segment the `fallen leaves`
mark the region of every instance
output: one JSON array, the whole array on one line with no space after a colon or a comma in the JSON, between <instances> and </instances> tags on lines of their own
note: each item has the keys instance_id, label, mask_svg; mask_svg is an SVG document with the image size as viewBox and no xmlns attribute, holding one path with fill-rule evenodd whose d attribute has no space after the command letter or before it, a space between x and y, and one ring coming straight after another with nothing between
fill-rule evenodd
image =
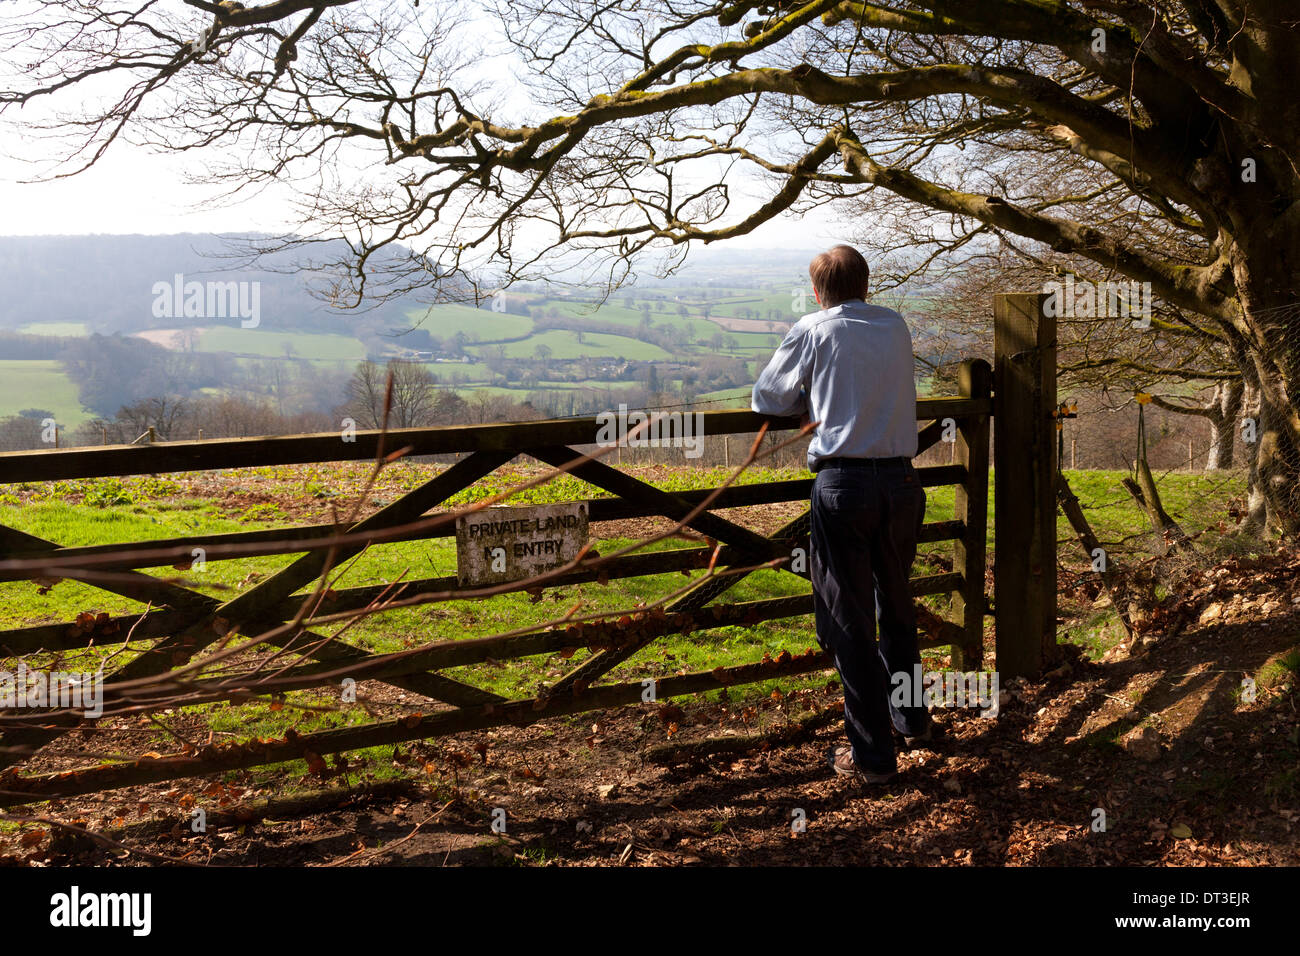
<instances>
[{"instance_id":1,"label":"fallen leaves","mask_svg":"<svg viewBox=\"0 0 1300 956\"><path fill-rule=\"evenodd\" d=\"M326 772L328 768L323 758L318 754L310 750L305 750L302 757L306 760L309 773L318 775Z\"/></svg>"},{"instance_id":2,"label":"fallen leaves","mask_svg":"<svg viewBox=\"0 0 1300 956\"><path fill-rule=\"evenodd\" d=\"M88 635L105 636L116 633L120 631L120 624L112 620L106 612L95 613L84 611L77 614L67 633L69 637L76 638Z\"/></svg>"}]
</instances>

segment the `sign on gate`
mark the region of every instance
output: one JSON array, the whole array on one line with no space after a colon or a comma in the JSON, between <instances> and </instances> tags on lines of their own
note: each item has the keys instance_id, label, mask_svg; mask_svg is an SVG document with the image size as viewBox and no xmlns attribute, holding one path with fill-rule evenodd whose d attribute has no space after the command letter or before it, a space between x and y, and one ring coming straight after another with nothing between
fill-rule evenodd
<instances>
[{"instance_id":1,"label":"sign on gate","mask_svg":"<svg viewBox=\"0 0 1300 956\"><path fill-rule=\"evenodd\" d=\"M458 517L456 528L459 586L484 586L523 579L561 566L575 559L588 540L589 526L586 502L568 502L558 504L524 507L495 507Z\"/></svg>"}]
</instances>

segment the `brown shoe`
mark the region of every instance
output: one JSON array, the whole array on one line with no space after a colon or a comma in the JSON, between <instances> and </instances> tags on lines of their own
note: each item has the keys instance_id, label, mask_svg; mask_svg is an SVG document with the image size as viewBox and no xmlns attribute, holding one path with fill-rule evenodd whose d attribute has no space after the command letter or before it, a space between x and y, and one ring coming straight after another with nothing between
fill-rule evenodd
<instances>
[{"instance_id":1,"label":"brown shoe","mask_svg":"<svg viewBox=\"0 0 1300 956\"><path fill-rule=\"evenodd\" d=\"M928 745L935 743L942 734L933 719L921 734L914 736L904 736L905 745L910 749L930 749Z\"/></svg>"},{"instance_id":2,"label":"brown shoe","mask_svg":"<svg viewBox=\"0 0 1300 956\"><path fill-rule=\"evenodd\" d=\"M882 773L864 770L855 763L850 746L841 746L834 750L831 762L834 771L839 775L857 777L862 783L876 784L888 782L896 776L895 772Z\"/></svg>"}]
</instances>

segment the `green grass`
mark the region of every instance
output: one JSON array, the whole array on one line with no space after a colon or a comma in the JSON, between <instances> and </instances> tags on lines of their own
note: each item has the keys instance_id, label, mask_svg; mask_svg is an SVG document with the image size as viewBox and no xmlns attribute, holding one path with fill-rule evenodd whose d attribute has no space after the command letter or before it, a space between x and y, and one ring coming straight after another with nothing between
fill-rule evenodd
<instances>
[{"instance_id":1,"label":"green grass","mask_svg":"<svg viewBox=\"0 0 1300 956\"><path fill-rule=\"evenodd\" d=\"M92 413L82 408L75 385L57 360L0 360L0 417L15 415L22 410L32 408L43 409L53 412L57 423L62 427L74 427L93 417Z\"/></svg>"},{"instance_id":2,"label":"green grass","mask_svg":"<svg viewBox=\"0 0 1300 956\"><path fill-rule=\"evenodd\" d=\"M803 315L817 308L806 288L805 309L801 312L794 309L796 301L791 291L795 286L792 282L790 287L781 292L756 292L738 296L721 301L711 301L711 313L717 316L742 317L742 311L748 309L752 314L747 317L763 321L793 322ZM691 303L695 312L701 303ZM771 310L775 310L776 317L768 316Z\"/></svg>"},{"instance_id":3,"label":"green grass","mask_svg":"<svg viewBox=\"0 0 1300 956\"><path fill-rule=\"evenodd\" d=\"M549 299L530 305L536 315L544 315L554 308L561 316L586 320L617 323L633 328L640 324L643 318L642 310L638 306L630 309L622 304L623 300L617 296L593 311L594 303L587 301L576 301L564 299ZM675 306L671 311L666 307L663 312L656 312L652 305L650 313L650 321L655 327L665 322L677 324L683 321L676 313Z\"/></svg>"},{"instance_id":4,"label":"green grass","mask_svg":"<svg viewBox=\"0 0 1300 956\"><path fill-rule=\"evenodd\" d=\"M721 333L723 339L734 338L739 348L764 348L770 350L774 348L773 339L779 345L784 333L780 331L772 332L744 332L727 330L710 321L707 328L707 333L702 337L711 338L715 331Z\"/></svg>"},{"instance_id":5,"label":"green grass","mask_svg":"<svg viewBox=\"0 0 1300 956\"><path fill-rule=\"evenodd\" d=\"M1079 501L1086 519L1108 554L1108 559L1122 566L1147 560L1152 536L1147 518L1119 483L1128 473L1123 471L1066 470L1064 474ZM1198 540L1198 550L1211 556L1218 548L1238 546L1217 532L1218 523L1226 520L1226 499L1244 494L1245 477L1241 474L1214 475L1180 472L1154 474L1164 506L1190 535L1211 529ZM1106 600L1095 606L1068 607L1068 600L1062 599L1062 611L1071 620L1061 629L1062 639L1078 644L1095 660L1127 636L1112 606ZM1058 552L1066 570L1059 575L1059 585L1065 590L1094 576L1075 532L1063 514L1057 513ZM989 549L992 554L992 531L990 527ZM990 497L989 514L994 514Z\"/></svg>"},{"instance_id":6,"label":"green grass","mask_svg":"<svg viewBox=\"0 0 1300 956\"><path fill-rule=\"evenodd\" d=\"M246 329L235 326L216 326L206 328L200 340L199 351L222 352L269 357L284 357L289 346L292 357L319 360L359 361L365 358L365 348L359 340L349 336L325 333L293 332L276 332L263 327Z\"/></svg>"},{"instance_id":7,"label":"green grass","mask_svg":"<svg viewBox=\"0 0 1300 956\"><path fill-rule=\"evenodd\" d=\"M444 304L432 306L428 309L414 309L407 312L408 319L431 334L444 339L462 331L472 341L491 340L516 337L530 333L534 324L529 317L493 311L490 300L481 308L457 304ZM401 337L396 340L399 345L405 344Z\"/></svg>"},{"instance_id":8,"label":"green grass","mask_svg":"<svg viewBox=\"0 0 1300 956\"><path fill-rule=\"evenodd\" d=\"M277 518L274 506L259 506L242 521L218 515L218 502L192 497L164 478L43 483L23 488L41 492L21 506L0 505L0 523L69 546L184 536L200 547L205 535L270 526L257 518ZM362 620L347 630L347 643L369 652L391 652L432 642L479 637L515 628L546 625L581 600L584 613L633 610L638 603L651 603L686 583L680 573L551 588L539 602L521 593L474 601L455 601L397 610ZM610 673L611 681L630 680L758 660L766 653L802 652L814 643L810 616L664 638L641 651ZM302 733L369 720L361 707L336 708L337 693L319 688L289 695L282 709L265 700L200 708L213 732L239 737L280 737L291 727ZM0 629L68 619L83 611L122 614L146 610L137 602L64 579L44 593L36 582L0 582ZM454 538L375 545L331 585L340 588L454 574L456 565ZM447 675L507 696L530 696L591 653L580 649L568 662L551 655L450 669ZM254 585L250 572L266 576L293 560L290 555L231 561L209 560L205 567L180 572L169 567L147 571L226 601ZM778 571L759 571L733 587L728 599L742 601L802 593L806 583ZM516 495L510 503L536 503L605 494L570 476ZM660 470L656 483L669 490L717 484L724 469ZM93 671L120 646L107 645L58 657L60 667ZM496 473L450 499L453 506L505 490L512 478ZM763 694L825 680L812 677L732 689L733 694ZM391 748L372 748L367 772L382 776L402 772L390 764ZM298 761L259 770L258 776L304 773L305 765ZM750 482L793 477L793 471L757 470L741 479ZM261 469L258 474L240 473L240 483L285 476L286 469ZM632 543L618 537L598 542L604 554ZM28 666L52 666L55 657L35 654ZM683 542L665 541L648 546L654 551L684 547ZM428 476L413 468L400 486ZM123 664L132 655L123 653L111 666ZM313 482L301 475L303 494ZM102 505L66 500L81 497Z\"/></svg>"},{"instance_id":9,"label":"green grass","mask_svg":"<svg viewBox=\"0 0 1300 956\"><path fill-rule=\"evenodd\" d=\"M81 322L36 322L21 326L18 331L28 334L49 336L70 337L81 337L89 334L86 324Z\"/></svg>"},{"instance_id":10,"label":"green grass","mask_svg":"<svg viewBox=\"0 0 1300 956\"><path fill-rule=\"evenodd\" d=\"M1240 473L1213 475L1183 472L1156 472L1154 476L1166 511L1182 524L1186 531L1193 533L1226 518L1224 503L1230 497L1245 494L1245 475ZM1063 472L1094 531L1103 543L1116 542L1148 528L1143 514L1120 484L1127 472L1115 470L1067 470ZM1066 518L1058 513L1058 541L1074 541L1076 537Z\"/></svg>"},{"instance_id":11,"label":"green grass","mask_svg":"<svg viewBox=\"0 0 1300 956\"><path fill-rule=\"evenodd\" d=\"M265 526L284 516L274 505L263 505L246 513L242 522L216 517L217 502L172 494L173 484L164 479L140 478L39 483L45 498L20 505L0 503L0 523L70 546L120 541L209 534ZM1122 471L1066 472L1096 533L1104 543L1114 541L1141 527L1141 514L1119 487ZM408 569L419 576L454 572L455 554L450 538L379 545L349 574L363 583L377 583ZM1160 484L1168 509L1193 531L1220 519L1221 504L1205 494L1224 480L1177 472L1164 477ZM607 494L569 475L511 497L509 504L539 504ZM716 468L657 470L654 484L669 491L712 486L722 482L726 469ZM505 490L518 476L495 472L449 499L453 506L482 499ZM32 606L48 607L56 616L61 610L44 597L33 606L19 597L29 584L0 584L0 597L6 614L30 615ZM954 517L954 488L942 486L927 488L927 522L939 522ZM740 477L741 484L808 476L801 470L755 468ZM1067 565L1083 567L1083 556L1072 551L1074 534L1063 516L1058 516L1058 536ZM236 580L251 570L264 571L260 563L240 562L210 562L209 569L249 564ZM410 486L429 477L423 470L412 469L401 485ZM62 499L71 493L105 505L72 504ZM314 480L303 477L297 493L309 494ZM628 582L628 594L644 598L635 582ZM259 476L243 471L240 480L257 483ZM54 593L83 587L66 581ZM995 530L990 522L986 544L992 549ZM118 608L132 606L126 599L112 598ZM211 584L228 583L222 575L214 576ZM264 469L277 476L292 469ZM993 489L990 482L989 508L992 515ZM281 559L265 558L267 568Z\"/></svg>"},{"instance_id":12,"label":"green grass","mask_svg":"<svg viewBox=\"0 0 1300 956\"><path fill-rule=\"evenodd\" d=\"M529 395L539 391L549 391L572 390L587 387L601 391L608 390L612 393L629 390L639 385L635 382L597 382L586 383L539 383L534 386L511 386L468 384L457 389L464 397L479 392L491 395L505 396L519 402L525 401Z\"/></svg>"},{"instance_id":13,"label":"green grass","mask_svg":"<svg viewBox=\"0 0 1300 956\"><path fill-rule=\"evenodd\" d=\"M1296 647L1269 661L1260 669L1257 675L1258 686L1267 689L1287 683L1295 683L1300 674L1300 647Z\"/></svg>"},{"instance_id":14,"label":"green grass","mask_svg":"<svg viewBox=\"0 0 1300 956\"><path fill-rule=\"evenodd\" d=\"M752 386L740 386L701 393L697 398L701 401L707 401L714 402L714 409L720 409L733 407L742 408L749 408L752 392Z\"/></svg>"},{"instance_id":15,"label":"green grass","mask_svg":"<svg viewBox=\"0 0 1300 956\"><path fill-rule=\"evenodd\" d=\"M36 494L20 506L0 503L0 523L68 546L183 536L200 546L205 535L291 523L275 504L258 505L237 519L220 514L220 501L186 495L183 487L165 477L42 483L19 487ZM485 600L452 601L400 609L358 621L346 631L346 642L366 651L385 652L545 625L581 601L581 613L624 611L659 600L688 580L675 573L550 588L536 601L521 592ZM757 661L765 654L799 653L816 644L812 616L805 616L660 638L611 672L611 683ZM369 720L361 707L336 708L337 693L319 688L290 695L282 709L262 700L236 705L207 705L201 710L213 731L236 737L281 737L289 727L301 733ZM0 583L0 628L69 619L81 611L121 614L145 609L140 603L64 580L43 594L34 582ZM454 574L457 565L453 538L374 545L331 585L342 588ZM446 675L507 696L532 696L591 653L580 649L568 660L552 654L450 669ZM1071 472L1067 474L1102 539L1130 534L1139 519L1133 506L1118 499L1119 472ZM292 555L210 562L201 570L151 570L225 601L254 585L250 572L265 577L292 560ZM286 503L291 495L309 496L313 486L329 481L330 469L285 467L241 471L230 476L231 488L258 486ZM1161 480L1169 507L1194 530L1212 519L1221 505L1204 497L1216 480L1176 473ZM781 571L758 571L738 582L727 594L726 601L748 601L805 593L807 583ZM669 492L715 485L724 478L726 468L661 468L638 472ZM566 476L512 497L510 504L539 503L605 495L577 478ZM388 482L371 492L378 504L429 478L428 467L395 466ZM494 473L449 500L454 506L497 494L519 480L519 473ZM824 683L824 673L730 689L735 698ZM927 522L943 521L953 516L953 488L928 488ZM63 655L62 666L93 670L117 645ZM404 772L391 764L392 748L371 748L366 772L380 777ZM801 469L755 469L741 476L742 484L808 476ZM260 770L259 775L305 772L299 761ZM1115 746L1115 727L1088 742L1105 749ZM1073 567L1070 533L1061 527L1062 558ZM595 543L605 555L632 542L619 538ZM685 547L683 542L663 540L647 547L654 551ZM923 546L923 551L952 556L951 543ZM1277 665L1281 676L1295 673L1295 660L1289 656ZM1103 614L1084 619L1082 627L1105 627ZM335 479L345 501L352 484ZM943 612L942 597L926 602ZM921 562L914 573L934 573Z\"/></svg>"},{"instance_id":16,"label":"green grass","mask_svg":"<svg viewBox=\"0 0 1300 956\"><path fill-rule=\"evenodd\" d=\"M165 503L149 503L139 502L105 507L68 503L55 499L16 506L0 504L0 523L68 547L188 536L200 547L204 534L224 533L268 526L260 522L243 522L217 517L214 504L200 499L182 499ZM80 583L64 580L43 596L38 586L29 582L0 583L0 626L11 627L70 618L84 610L121 614L145 609L141 603ZM181 573L168 568L156 571L156 575L187 577L185 585L214 596L226 596L250 570L265 574L289 562L287 557L275 556L236 562L209 562L202 573Z\"/></svg>"},{"instance_id":17,"label":"green grass","mask_svg":"<svg viewBox=\"0 0 1300 956\"><path fill-rule=\"evenodd\" d=\"M421 364L436 377L439 383L450 384L457 375L464 376L466 383L482 382L487 381L494 375L483 362L467 362L463 363L455 362L426 362Z\"/></svg>"},{"instance_id":18,"label":"green grass","mask_svg":"<svg viewBox=\"0 0 1300 956\"><path fill-rule=\"evenodd\" d=\"M506 357L533 358L538 345L544 344L551 349L551 357L558 359L579 358L584 356L650 360L664 360L673 358L670 353L655 345L626 336L598 333L583 333L583 342L578 343L577 332L554 329L530 336L527 340L503 344ZM497 346L482 346L468 349L480 356L490 354L484 351Z\"/></svg>"}]
</instances>

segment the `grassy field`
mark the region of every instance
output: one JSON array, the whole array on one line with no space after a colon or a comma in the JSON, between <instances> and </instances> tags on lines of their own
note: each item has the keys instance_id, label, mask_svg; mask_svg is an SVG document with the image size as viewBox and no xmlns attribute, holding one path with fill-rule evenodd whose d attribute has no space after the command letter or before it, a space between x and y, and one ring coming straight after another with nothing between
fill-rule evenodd
<instances>
[{"instance_id":1,"label":"grassy field","mask_svg":"<svg viewBox=\"0 0 1300 956\"><path fill-rule=\"evenodd\" d=\"M24 494L20 505L12 486L0 486L0 523L69 546L186 536L200 543L204 535L287 524L286 514L270 503L237 513L219 499L188 494L181 483L164 478L84 480L17 486ZM354 629L367 646L386 650L404 645L418 620L421 641L482 633L481 625L536 622L547 610L519 595L485 601L451 602L437 611L403 612L405 625L390 626L373 618ZM135 602L65 580L44 596L29 583L0 583L0 626L16 626L55 619L86 609L123 613L141 607ZM1119 487L1120 472L1073 471L1066 474L1100 540L1118 554L1135 544L1117 544L1143 531L1142 515ZM451 538L376 545L337 587L387 582L405 573L420 576L455 573L456 558ZM1190 531L1199 531L1222 519L1225 497L1241 492L1239 479L1171 472L1159 480L1166 507ZM275 498L333 499L347 485L327 466L240 471L236 491L265 486ZM230 595L251 572L262 575L286 563L285 556L210 563L189 583L206 593ZM680 584L679 574L613 582L606 586L576 586L562 590L602 608L651 598L657 586ZM671 491L714 486L725 478L726 469L650 467L655 485ZM543 503L606 494L574 478L566 477L516 496L510 504ZM495 473L450 499L450 505L465 504L500 492L530 473L511 468ZM792 593L786 585L799 583L781 572L754 574L737 592L755 597ZM428 478L427 466L390 469L391 486L375 492L377 505ZM927 488L927 521L945 521L953 517L953 488ZM741 476L741 484L809 476L803 469L754 469ZM1058 536L1064 563L1083 565L1069 523L1059 515ZM683 546L680 542L660 542L655 548ZM989 526L988 545L994 544L994 527ZM610 540L609 547L628 543Z\"/></svg>"},{"instance_id":2,"label":"grassy field","mask_svg":"<svg viewBox=\"0 0 1300 956\"><path fill-rule=\"evenodd\" d=\"M543 383L532 386L510 386L475 384L465 386L460 392L467 396L473 393L481 393L505 396L519 402L525 401L529 395L539 391L555 391L578 390L582 388L592 388L603 392L607 390L614 394L637 387L636 382L598 382L582 384L568 383Z\"/></svg>"},{"instance_id":3,"label":"grassy field","mask_svg":"<svg viewBox=\"0 0 1300 956\"><path fill-rule=\"evenodd\" d=\"M91 413L83 409L78 398L77 388L64 371L60 363L54 360L0 360L0 417L15 415L25 409L34 408L52 411L60 427L74 427L93 417Z\"/></svg>"},{"instance_id":4,"label":"grassy field","mask_svg":"<svg viewBox=\"0 0 1300 956\"><path fill-rule=\"evenodd\" d=\"M37 335L67 337L79 337L88 335L89 331L85 323L77 322L36 322L21 326L18 331L29 334Z\"/></svg>"},{"instance_id":5,"label":"grassy field","mask_svg":"<svg viewBox=\"0 0 1300 956\"><path fill-rule=\"evenodd\" d=\"M634 328L643 320L643 313L639 305L629 308L624 304L624 300L616 296L593 311L594 302L561 298L541 299L529 304L535 315L547 314L553 307L560 316L606 322L614 322ZM674 323L681 321L674 308L665 307L664 312L656 311L652 303L650 314L651 324L659 325L666 321Z\"/></svg>"},{"instance_id":6,"label":"grassy field","mask_svg":"<svg viewBox=\"0 0 1300 956\"><path fill-rule=\"evenodd\" d=\"M466 381L475 382L488 380L492 374L485 363L477 362L425 362L425 367L441 382L452 382L458 375L464 376Z\"/></svg>"},{"instance_id":7,"label":"grassy field","mask_svg":"<svg viewBox=\"0 0 1300 956\"><path fill-rule=\"evenodd\" d=\"M0 523L70 546L114 541L185 537L200 545L205 535L270 526L267 521L223 517L215 502L187 497L158 480L152 484L111 481L82 483L107 502L122 499L124 503L101 506L50 499L0 507ZM459 639L549 621L559 610L553 600L533 602L523 593L482 601L461 601L398 611L365 620L349 630L351 642L367 650L392 651L430 641ZM3 626L18 626L72 616L84 609L118 614L144 610L139 603L66 580L44 595L29 583L0 583ZM385 583L401 578L455 574L456 562L454 538L376 545L333 586L343 587ZM753 628L725 628L722 632L668 642L668 652L705 669L746 658L746 651L802 649L807 645L807 627L798 622L773 622ZM680 573L562 588L566 607L581 599L591 611L629 608L682 585ZM253 582L290 562L287 556L209 563L200 571L181 575L193 589L227 600ZM504 693L523 693L552 662L535 661L508 668L477 667L462 675ZM790 576L766 570L734 589L739 600L800 592L799 582ZM590 487L571 478L523 496L518 501L542 502L592 493ZM453 504L473 500L504 488L504 481L486 481L453 499ZM635 657L623 670L633 673L661 658L661 648ZM612 550L631 541L616 538L601 541L601 550ZM682 542L658 542L649 551L683 547ZM720 480L721 471L695 473L705 480ZM700 484L693 475L690 480L667 482L665 486ZM156 501L150 501L145 487L152 487Z\"/></svg>"},{"instance_id":8,"label":"grassy field","mask_svg":"<svg viewBox=\"0 0 1300 956\"><path fill-rule=\"evenodd\" d=\"M427 311L423 309L410 310L407 314L412 323L440 338L455 336L457 332L462 332L472 340L492 340L529 334L532 329L532 321L529 317L493 311L489 305L477 309L467 305L451 304L442 304L430 307Z\"/></svg>"},{"instance_id":9,"label":"grassy field","mask_svg":"<svg viewBox=\"0 0 1300 956\"><path fill-rule=\"evenodd\" d=\"M235 326L217 326L205 328L198 349L211 352L222 351L246 355L270 357L284 357L288 354L296 358L332 361L358 361L365 358L365 349L361 342L352 337L336 334L300 332L276 332L261 328L246 329Z\"/></svg>"},{"instance_id":10,"label":"grassy field","mask_svg":"<svg viewBox=\"0 0 1300 956\"><path fill-rule=\"evenodd\" d=\"M703 298L700 290L681 292L680 300L655 298L650 295L638 295L629 309L624 298L617 295L593 312L591 301L536 297L527 301L535 315L545 315L553 309L562 316L623 324L633 329L641 323L646 314L641 307L648 303L650 324L656 328L668 325L689 333L694 343L707 342L714 332L721 332L725 336L735 336L739 349L723 349L722 354L742 355L760 347L770 350L767 333L751 333L729 332L703 316L706 304L715 316L734 316L738 309L748 307L763 310L756 317L764 322L769 318L767 311L776 303L784 303L780 320L789 320L790 296L786 294L771 296L748 292L715 292L711 298ZM686 307L687 315L679 314L679 307ZM663 310L657 309L662 301Z\"/></svg>"},{"instance_id":11,"label":"grassy field","mask_svg":"<svg viewBox=\"0 0 1300 956\"><path fill-rule=\"evenodd\" d=\"M579 344L576 332L552 329L531 336L525 341L502 344L506 357L533 358L537 347L544 344L551 349L551 358L564 359L592 356L645 360L666 360L671 358L670 354L658 346L626 336L594 333L583 333L583 341ZM468 350L482 356L486 350L496 346L482 346Z\"/></svg>"},{"instance_id":12,"label":"grassy field","mask_svg":"<svg viewBox=\"0 0 1300 956\"><path fill-rule=\"evenodd\" d=\"M166 478L43 483L20 505L0 494L0 522L67 545L185 536L200 546L205 535L271 526L276 506L260 506L234 518L218 501L192 496ZM585 612L632 610L638 603L653 601L685 583L680 573L551 589L543 600L533 601L525 594L509 594L487 601L456 601L400 610L363 620L348 629L348 643L368 651L389 652L439 640L456 640L550 622L579 600ZM614 671L614 680L686 669L701 670L809 647L808 621L798 618L746 627L733 627L657 642ZM142 604L64 580L43 595L34 583L0 583L0 628L67 619L83 611L117 614L143 611ZM285 709L265 703L200 708L214 732L271 736L291 726L302 732L365 720L364 712L323 712L297 709L323 702L319 691L291 694ZM376 545L332 584L336 588L455 573L455 539ZM155 571L225 601L292 560L288 555L210 563L201 569ZM445 673L505 695L528 695L558 674L559 657L547 655L511 662L459 668ZM271 479L240 473L238 488L282 486L283 497L331 495L341 485L333 471L323 468L263 470ZM767 570L752 575L730 592L740 601L800 592L802 583L790 575ZM517 497L512 503L541 502L602 494L576 479L566 478ZM490 477L450 500L459 505L500 491L519 478L507 471ZM721 470L681 470L658 483L669 489L720 482ZM62 655L61 667L94 671L116 646ZM429 476L427 469L412 467L396 476L394 485L375 492L387 497ZM598 544L606 552L632 543L627 538L606 538ZM29 667L52 666L52 659L39 654L27 659ZM790 474L755 471L747 480L769 480ZM666 541L649 546L648 551L683 547L682 542ZM571 662L579 663L589 652L579 650Z\"/></svg>"},{"instance_id":13,"label":"grassy field","mask_svg":"<svg viewBox=\"0 0 1300 956\"><path fill-rule=\"evenodd\" d=\"M717 409L736 407L737 408L748 408L752 394L752 386L745 386L716 390L700 394L697 399L714 403Z\"/></svg>"},{"instance_id":14,"label":"grassy field","mask_svg":"<svg viewBox=\"0 0 1300 956\"><path fill-rule=\"evenodd\" d=\"M741 307L761 309L758 319L768 320L768 309L780 306L785 320L791 304L789 293L757 293L752 290L711 290L707 300L702 289L680 291L634 292L630 296L618 293L599 306L594 300L524 293L519 294L534 318L545 320L553 318L583 320L619 324L631 333L648 317L653 328L676 327L690 339L697 354L700 350L749 359L766 356L780 342L780 333L729 332L703 316L706 304L716 316L734 316ZM664 348L634 338L602 333L584 333L584 342L578 343L574 331L553 329L531 334L533 319L456 305L435 306L422 326L440 338L460 332L479 342L524 335L528 338L503 345L507 358L534 359L537 345L546 345L554 358L605 357L642 361L674 359ZM720 332L736 345L715 350L706 344L714 332ZM424 313L413 311L408 314L414 323ZM480 356L486 354L483 349L470 345L470 350ZM487 381L486 374L473 381Z\"/></svg>"},{"instance_id":15,"label":"grassy field","mask_svg":"<svg viewBox=\"0 0 1300 956\"><path fill-rule=\"evenodd\" d=\"M738 332L724 329L709 321L706 327L708 332L707 336L703 336L706 340L716 333L721 333L724 343L734 341L735 347L728 347L724 349L730 354L738 354L742 351L759 350L769 353L775 350L782 340L783 334L779 331L774 333Z\"/></svg>"},{"instance_id":16,"label":"grassy field","mask_svg":"<svg viewBox=\"0 0 1300 956\"><path fill-rule=\"evenodd\" d=\"M206 535L304 523L303 504L348 506L364 467L323 465L253 469L216 477L229 492L214 497L210 478L203 495L189 490L185 476L89 480L0 486L0 523L69 546L183 536L200 545ZM439 641L459 640L552 622L580 601L583 613L625 611L660 599L688 581L677 573L547 589L538 601L520 593L473 601L453 601L397 610L354 622L347 630L347 642L366 651L391 652ZM800 617L662 638L611 672L611 681L636 680L667 673L700 671L805 650L816 643L811 614ZM290 694L284 706L264 701L196 708L210 729L219 734L268 737L359 723L368 719L361 708L336 709L328 692L316 690ZM145 610L141 604L66 579L45 592L30 582L0 583L0 629L68 619L83 611L123 614ZM375 545L331 583L335 589L453 574L457 568L454 538ZM1120 489L1118 472L1068 472L1069 480L1106 547L1142 531L1142 517ZM508 696L531 695L589 654L580 649L567 662L554 654L452 669L447 675ZM1223 517L1225 499L1240 490L1234 480L1180 473L1158 476L1167 508L1192 532L1212 526ZM209 562L202 569L152 571L226 601L290 562L291 555ZM806 582L780 571L759 571L745 578L728 593L726 600L747 601L807 592ZM1113 612L1089 608L1069 622L1062 634L1098 655L1115 637ZM725 478L726 469L649 467L629 470L669 491L715 486ZM429 479L432 466L404 463L388 469L370 493L373 508ZM568 476L515 496L510 504L537 503L605 495L578 479ZM503 491L534 472L516 465L500 470L450 499L451 506L468 503ZM733 701L824 683L824 674L729 689ZM953 516L953 488L928 488L927 522L943 521ZM61 656L61 668L92 670L120 647L110 646ZM1085 566L1063 517L1058 528L1064 584L1071 571ZM952 545L924 545L914 574L937 573L952 556ZM808 477L802 469L754 469L739 478L742 483ZM300 761L259 770L257 776L303 772L306 765ZM602 554L632 543L627 537L596 541ZM378 775L391 773L387 752L372 753ZM687 546L678 541L660 541L647 550L665 550ZM53 666L53 658L29 657L29 666ZM942 614L946 599L937 595L926 602ZM264 503L246 506L251 491ZM942 666L929 651L926 666Z\"/></svg>"},{"instance_id":17,"label":"grassy field","mask_svg":"<svg viewBox=\"0 0 1300 956\"><path fill-rule=\"evenodd\" d=\"M627 388L624 382L545 383L530 387L504 383L483 361L495 340L525 337L499 346L510 359L534 360L538 346L545 346L556 361L586 357L637 362L687 361L706 355L732 356L752 363L764 361L780 341L780 333L727 331L704 317L706 307L715 316L737 316L747 309L762 322L776 309L784 319L792 315L792 294L779 282L764 280L761 288L703 286L621 290L597 307L595 300L514 292L512 302L526 304L535 318L551 314L618 324L633 332L647 317L655 328L677 328L693 343L679 355L631 336L584 332L581 343L575 331L555 329L533 334L533 317L493 311L489 299L481 309L455 303L408 311L410 321L443 339L463 333L475 362L427 364L441 384L469 390L483 389L520 398L536 388ZM350 335L241 328L233 322L205 328L197 347L201 350L231 352L242 361L291 358L308 361L326 371L346 370L366 356L364 344ZM72 384L52 361L4 362L0 366L0 414L33 407L49 408L63 424L73 428L92 416L81 409ZM76 336L88 333L86 322L31 322L22 331L45 335ZM717 349L707 344L719 332L730 345ZM721 394L743 397L747 389L734 389ZM416 347L398 338L395 345ZM704 399L718 398L720 393L708 393Z\"/></svg>"},{"instance_id":18,"label":"grassy field","mask_svg":"<svg viewBox=\"0 0 1300 956\"><path fill-rule=\"evenodd\" d=\"M720 300L709 300L712 314L717 316L740 317L747 309L751 313L747 317L759 320L792 321L817 308L809 290L805 289L804 309L800 311L793 307L798 303L792 287L778 292L750 292ZM691 301L692 310L698 310L700 303Z\"/></svg>"}]
</instances>

